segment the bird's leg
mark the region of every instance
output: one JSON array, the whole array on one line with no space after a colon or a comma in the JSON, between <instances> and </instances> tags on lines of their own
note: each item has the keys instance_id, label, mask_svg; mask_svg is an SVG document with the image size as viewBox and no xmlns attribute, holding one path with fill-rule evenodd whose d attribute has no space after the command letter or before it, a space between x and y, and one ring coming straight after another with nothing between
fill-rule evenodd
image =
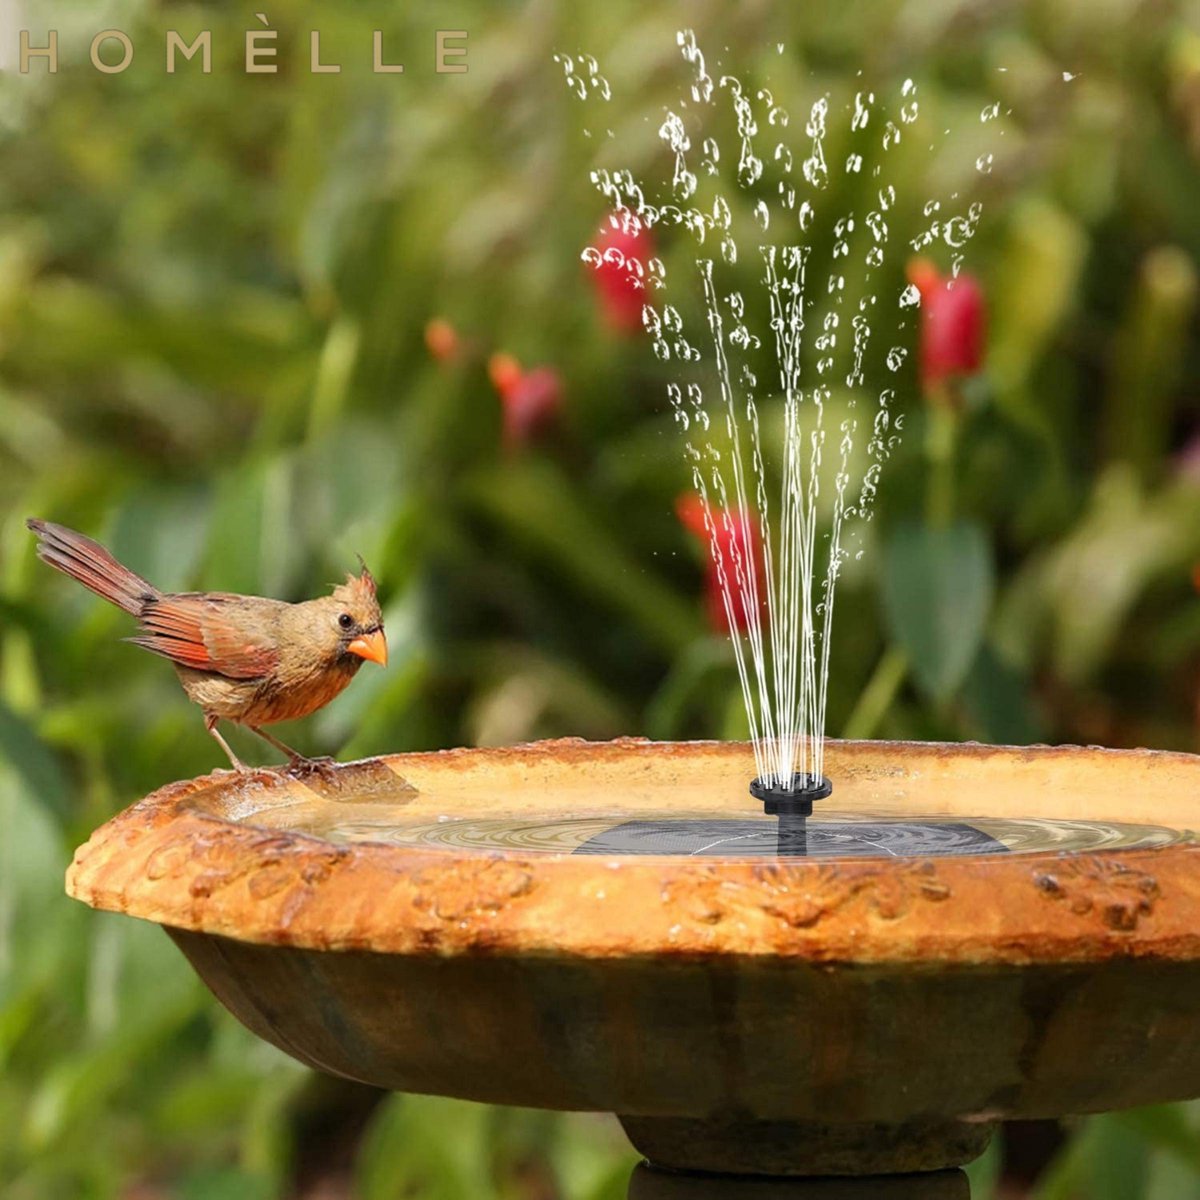
<instances>
[{"instance_id":1,"label":"bird's leg","mask_svg":"<svg viewBox=\"0 0 1200 1200\"><path fill-rule=\"evenodd\" d=\"M218 743L227 755L234 770L239 773L246 773L250 770L236 755L230 746L216 728L219 718L216 714L205 713L205 728Z\"/></svg>"},{"instance_id":2,"label":"bird's leg","mask_svg":"<svg viewBox=\"0 0 1200 1200\"><path fill-rule=\"evenodd\" d=\"M326 770L333 765L334 760L324 756L317 758L310 758L293 749L260 726L250 725L246 727L287 756L289 761L289 769L302 771L317 770Z\"/></svg>"},{"instance_id":3,"label":"bird's leg","mask_svg":"<svg viewBox=\"0 0 1200 1200\"><path fill-rule=\"evenodd\" d=\"M260 726L248 725L248 729L286 755L289 760L296 761L304 760L306 756L292 748L268 732Z\"/></svg>"}]
</instances>

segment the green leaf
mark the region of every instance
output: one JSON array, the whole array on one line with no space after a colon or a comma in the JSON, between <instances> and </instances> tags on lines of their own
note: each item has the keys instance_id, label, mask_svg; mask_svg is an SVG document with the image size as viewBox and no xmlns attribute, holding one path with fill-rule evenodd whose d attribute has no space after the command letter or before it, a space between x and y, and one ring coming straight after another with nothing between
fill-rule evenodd
<instances>
[{"instance_id":1,"label":"green leaf","mask_svg":"<svg viewBox=\"0 0 1200 1200\"><path fill-rule=\"evenodd\" d=\"M202 1169L192 1172L181 1182L180 1191L181 1200L270 1200L278 1192L269 1178L235 1167L221 1167L212 1169Z\"/></svg>"},{"instance_id":2,"label":"green leaf","mask_svg":"<svg viewBox=\"0 0 1200 1200\"><path fill-rule=\"evenodd\" d=\"M1087 510L1054 548L1038 590L1054 621L1054 665L1059 676L1074 685L1093 679L1128 630L1138 604L1157 581L1183 578L1200 551L1195 487L1184 483L1147 493L1127 464L1114 464L1097 477Z\"/></svg>"},{"instance_id":3,"label":"green leaf","mask_svg":"<svg viewBox=\"0 0 1200 1200\"><path fill-rule=\"evenodd\" d=\"M294 539L279 535L278 531L291 527L297 482L294 458L281 456L262 461L248 462L226 474L219 485L211 521L203 581L218 590L286 597L295 581L298 553Z\"/></svg>"},{"instance_id":4,"label":"green leaf","mask_svg":"<svg viewBox=\"0 0 1200 1200\"><path fill-rule=\"evenodd\" d=\"M603 522L599 506L587 504L585 491L552 464L530 460L480 474L474 490L481 508L554 571L626 615L652 642L671 652L679 652L699 630L695 610L626 553L620 537Z\"/></svg>"},{"instance_id":5,"label":"green leaf","mask_svg":"<svg viewBox=\"0 0 1200 1200\"><path fill-rule=\"evenodd\" d=\"M961 685L979 649L994 590L994 573L987 535L980 525L961 521L941 528L904 524L892 531L883 549L883 597L886 618L893 637L907 653L917 683L934 701L945 702Z\"/></svg>"},{"instance_id":6,"label":"green leaf","mask_svg":"<svg viewBox=\"0 0 1200 1200\"><path fill-rule=\"evenodd\" d=\"M647 705L645 723L648 734L655 738L668 740L680 737L687 726L688 717L711 698L721 676L732 671L732 653L728 639L708 636L691 643L676 660L657 691Z\"/></svg>"},{"instance_id":7,"label":"green leaf","mask_svg":"<svg viewBox=\"0 0 1200 1200\"><path fill-rule=\"evenodd\" d=\"M66 778L57 759L27 723L4 704L0 703L0 754L19 778L29 794L39 803L61 818L66 815L68 807L68 790Z\"/></svg>"},{"instance_id":8,"label":"green leaf","mask_svg":"<svg viewBox=\"0 0 1200 1200\"><path fill-rule=\"evenodd\" d=\"M986 742L1016 745L1027 745L1044 739L1046 735L1031 692L1031 684L1026 674L1003 659L990 644L985 643L976 657L963 686L962 700L971 724L971 734Z\"/></svg>"},{"instance_id":9,"label":"green leaf","mask_svg":"<svg viewBox=\"0 0 1200 1200\"><path fill-rule=\"evenodd\" d=\"M1100 1131L1088 1164L1090 1181L1084 1193L1095 1200L1129 1200L1143 1195L1147 1178L1148 1158L1146 1143L1129 1126L1122 1124L1118 1114L1106 1114L1093 1118L1093 1125Z\"/></svg>"},{"instance_id":10,"label":"green leaf","mask_svg":"<svg viewBox=\"0 0 1200 1200\"><path fill-rule=\"evenodd\" d=\"M489 1138L490 1108L433 1096L393 1096L380 1104L366 1132L357 1161L355 1194L365 1200L386 1200L405 1195L419 1195L430 1200L456 1200L460 1197L494 1195L496 1191L490 1160L494 1148Z\"/></svg>"},{"instance_id":11,"label":"green leaf","mask_svg":"<svg viewBox=\"0 0 1200 1200\"><path fill-rule=\"evenodd\" d=\"M211 502L208 489L189 485L164 485L155 483L136 488L123 503L117 514L112 533L110 549L120 561L125 562L156 586L169 591L183 590L190 585L204 546Z\"/></svg>"},{"instance_id":12,"label":"green leaf","mask_svg":"<svg viewBox=\"0 0 1200 1200\"><path fill-rule=\"evenodd\" d=\"M1187 1119L1184 1106L1168 1104L1137 1109L1118 1114L1114 1119L1121 1125L1139 1135L1155 1147L1165 1150L1190 1167L1200 1177L1200 1133ZM1197 1191L1200 1195L1200 1178L1198 1178Z\"/></svg>"},{"instance_id":13,"label":"green leaf","mask_svg":"<svg viewBox=\"0 0 1200 1200\"><path fill-rule=\"evenodd\" d=\"M1003 1127L999 1127L982 1155L964 1167L970 1181L970 1193L972 1200L992 1200L1001 1171L1003 1160Z\"/></svg>"}]
</instances>

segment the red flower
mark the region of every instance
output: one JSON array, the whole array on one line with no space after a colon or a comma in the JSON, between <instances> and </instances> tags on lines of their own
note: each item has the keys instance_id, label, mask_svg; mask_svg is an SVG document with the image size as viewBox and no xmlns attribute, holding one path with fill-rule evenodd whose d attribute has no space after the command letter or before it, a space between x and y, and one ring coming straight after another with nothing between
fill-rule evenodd
<instances>
[{"instance_id":1,"label":"red flower","mask_svg":"<svg viewBox=\"0 0 1200 1200\"><path fill-rule=\"evenodd\" d=\"M526 372L515 358L507 354L499 353L492 356L488 364L489 378L499 394L502 406L504 443L510 448L529 444L556 424L562 407L563 394L560 376L551 366L540 366Z\"/></svg>"},{"instance_id":2,"label":"red flower","mask_svg":"<svg viewBox=\"0 0 1200 1200\"><path fill-rule=\"evenodd\" d=\"M602 311L608 324L618 333L631 334L643 328L642 313L646 298L646 290L642 281L647 273L647 265L655 253L654 242L649 230L643 228L639 233L629 232L611 223L600 232L595 244L603 261L594 269L595 287Z\"/></svg>"},{"instance_id":3,"label":"red flower","mask_svg":"<svg viewBox=\"0 0 1200 1200\"><path fill-rule=\"evenodd\" d=\"M517 359L509 354L500 352L494 354L489 358L487 366L489 378L494 387L502 397L518 383L524 371Z\"/></svg>"},{"instance_id":4,"label":"red flower","mask_svg":"<svg viewBox=\"0 0 1200 1200\"><path fill-rule=\"evenodd\" d=\"M982 289L975 277L964 273L955 278L941 275L928 259L916 259L909 265L908 278L918 290L921 298L920 330L920 369L923 386L930 390L950 378L974 374L982 368L985 354L986 328L986 308Z\"/></svg>"},{"instance_id":5,"label":"red flower","mask_svg":"<svg viewBox=\"0 0 1200 1200\"><path fill-rule=\"evenodd\" d=\"M443 318L433 318L425 325L424 336L426 348L432 357L441 362L450 361L458 355L460 348L460 338L455 328Z\"/></svg>"},{"instance_id":6,"label":"red flower","mask_svg":"<svg viewBox=\"0 0 1200 1200\"><path fill-rule=\"evenodd\" d=\"M711 535L705 518L705 504L697 493L685 493L676 500L676 516L687 530L701 539L708 552L705 585L706 607L711 627L718 633L745 633L749 627L749 613L743 598L739 575L748 584L754 578L760 610L766 600L766 585L758 522L755 514L709 506L709 515L713 528ZM726 608L725 591L721 583L722 574L729 592L731 612Z\"/></svg>"}]
</instances>

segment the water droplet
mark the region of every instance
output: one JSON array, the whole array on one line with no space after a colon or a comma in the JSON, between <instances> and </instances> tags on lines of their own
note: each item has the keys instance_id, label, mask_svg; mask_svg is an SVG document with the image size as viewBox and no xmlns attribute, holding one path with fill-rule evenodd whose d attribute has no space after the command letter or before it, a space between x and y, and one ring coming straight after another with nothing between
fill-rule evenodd
<instances>
[{"instance_id":1,"label":"water droplet","mask_svg":"<svg viewBox=\"0 0 1200 1200\"><path fill-rule=\"evenodd\" d=\"M863 93L859 92L855 98L855 109L851 124L852 131L859 131L867 126L870 116L870 105L873 104L875 98L873 93L868 93L865 99Z\"/></svg>"},{"instance_id":2,"label":"water droplet","mask_svg":"<svg viewBox=\"0 0 1200 1200\"><path fill-rule=\"evenodd\" d=\"M694 70L694 80L691 86L691 94L694 101L707 103L711 101L714 83L706 70L704 57L698 46L694 30L680 30L675 37L684 59L692 65Z\"/></svg>"},{"instance_id":3,"label":"water droplet","mask_svg":"<svg viewBox=\"0 0 1200 1200\"><path fill-rule=\"evenodd\" d=\"M738 171L738 181L743 188L750 188L761 178L763 170L763 161L744 148L743 154L739 162Z\"/></svg>"},{"instance_id":4,"label":"water droplet","mask_svg":"<svg viewBox=\"0 0 1200 1200\"><path fill-rule=\"evenodd\" d=\"M899 438L902 420L890 413L891 389L870 403L865 365L876 357L870 322L878 295L896 305L886 323L893 332L878 348L893 374L907 363L906 340L920 291L901 280L896 292L880 288L897 204L896 189L882 182L880 138L898 154L904 124L917 120L917 83L904 79L899 110L882 111L874 128L876 97L861 82L850 106L833 110L828 95L811 104L798 146L781 141L788 116L767 87L745 88L734 76L708 73L694 33L684 30L677 39L687 65L681 97L658 115L658 135L671 154L664 177L640 180L628 169L595 168L590 177L621 222L682 230L703 255L681 253L675 274L698 263L705 286L706 336L691 343L698 321L663 301L666 293L664 260L587 247L582 260L593 267L618 259L645 288L642 319L665 374L700 376L702 356L729 356L719 366L732 386L706 397L698 383L679 381L668 389L673 420L665 435L677 439L703 505L710 550L727 538L735 544L715 564L728 615L761 616L757 634L733 635L740 669L753 690L766 618L761 591L753 598L756 573L732 512L753 512L763 545L773 546L777 586L802 588L798 602L814 633L811 650L819 665L840 568L865 553L850 523L870 521L883 467ZM819 191L831 191L840 161L845 175L871 173L879 202L853 213L823 212L819 239L812 245ZM717 276L737 260L743 216L753 213L758 238L741 241L741 254L756 250L766 262L766 293L717 287ZM772 542L766 518L777 465L783 477L785 504L771 516L790 524L791 563L808 554L809 584L781 578L778 525ZM820 729L796 731L811 717L784 718L749 694L747 704L752 729L775 728L798 738L796 754L819 753ZM977 208L951 219L934 202L919 225L925 242L964 242L976 230ZM725 163L715 137L703 137L698 103L711 101L716 87L733 108L737 142L724 141ZM763 462L777 447L775 430L760 443L758 403L779 393L784 425L780 463ZM779 359L762 395L749 362L766 364L774 351ZM935 131L906 141L903 153L918 156ZM572 69L593 96L590 68L581 56ZM759 772L775 765L768 742L759 736L755 753L768 755ZM864 429L865 453L855 454L856 417ZM801 526L815 511L824 488L820 525ZM733 468L732 436L740 438L740 468ZM733 203L729 188L735 181L748 203ZM940 194L949 213L966 204ZM701 177L713 194L696 200ZM798 706L818 702L798 699L807 685L797 679ZM778 777L790 778L797 763L789 761ZM962 258L951 244L951 273ZM836 417L831 443L823 426Z\"/></svg>"},{"instance_id":5,"label":"water droplet","mask_svg":"<svg viewBox=\"0 0 1200 1200\"><path fill-rule=\"evenodd\" d=\"M983 108L980 115L980 120L985 123L998 117L1000 110L999 102L996 102Z\"/></svg>"},{"instance_id":6,"label":"water droplet","mask_svg":"<svg viewBox=\"0 0 1200 1200\"><path fill-rule=\"evenodd\" d=\"M947 245L953 248L959 248L967 242L974 232L973 225L965 218L961 216L955 216L946 223L943 232L943 239Z\"/></svg>"},{"instance_id":7,"label":"water droplet","mask_svg":"<svg viewBox=\"0 0 1200 1200\"><path fill-rule=\"evenodd\" d=\"M826 120L828 113L828 97L822 97L812 105L805 131L812 140L811 152L803 165L803 173L806 180L814 187L822 188L828 184L828 170L824 156L823 143L826 132Z\"/></svg>"},{"instance_id":8,"label":"water droplet","mask_svg":"<svg viewBox=\"0 0 1200 1200\"><path fill-rule=\"evenodd\" d=\"M669 112L659 130L659 137L667 143L675 156L675 165L672 186L677 197L682 200L688 200L694 193L697 186L696 176L686 167L686 154L692 147L682 118L676 113Z\"/></svg>"}]
</instances>

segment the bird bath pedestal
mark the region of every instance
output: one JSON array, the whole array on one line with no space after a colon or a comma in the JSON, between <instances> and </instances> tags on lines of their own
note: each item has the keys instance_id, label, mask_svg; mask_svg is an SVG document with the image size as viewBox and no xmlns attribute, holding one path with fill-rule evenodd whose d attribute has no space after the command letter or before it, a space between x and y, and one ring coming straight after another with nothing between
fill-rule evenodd
<instances>
[{"instance_id":1,"label":"bird bath pedestal","mask_svg":"<svg viewBox=\"0 0 1200 1200\"><path fill-rule=\"evenodd\" d=\"M957 1168L983 1151L995 1121L1109 1110L1200 1095L1200 849L1187 828L1200 823L1200 758L1167 752L830 742L825 765L836 789L810 822L806 857L779 857L772 841L774 823L746 792L754 761L744 745L558 742L509 749L394 755L298 780L224 773L165 787L107 823L77 852L67 890L87 904L160 922L223 1004L255 1033L312 1067L386 1088L504 1104L615 1112L648 1164L634 1173L631 1197L962 1198L967 1184Z\"/></svg>"}]
</instances>

